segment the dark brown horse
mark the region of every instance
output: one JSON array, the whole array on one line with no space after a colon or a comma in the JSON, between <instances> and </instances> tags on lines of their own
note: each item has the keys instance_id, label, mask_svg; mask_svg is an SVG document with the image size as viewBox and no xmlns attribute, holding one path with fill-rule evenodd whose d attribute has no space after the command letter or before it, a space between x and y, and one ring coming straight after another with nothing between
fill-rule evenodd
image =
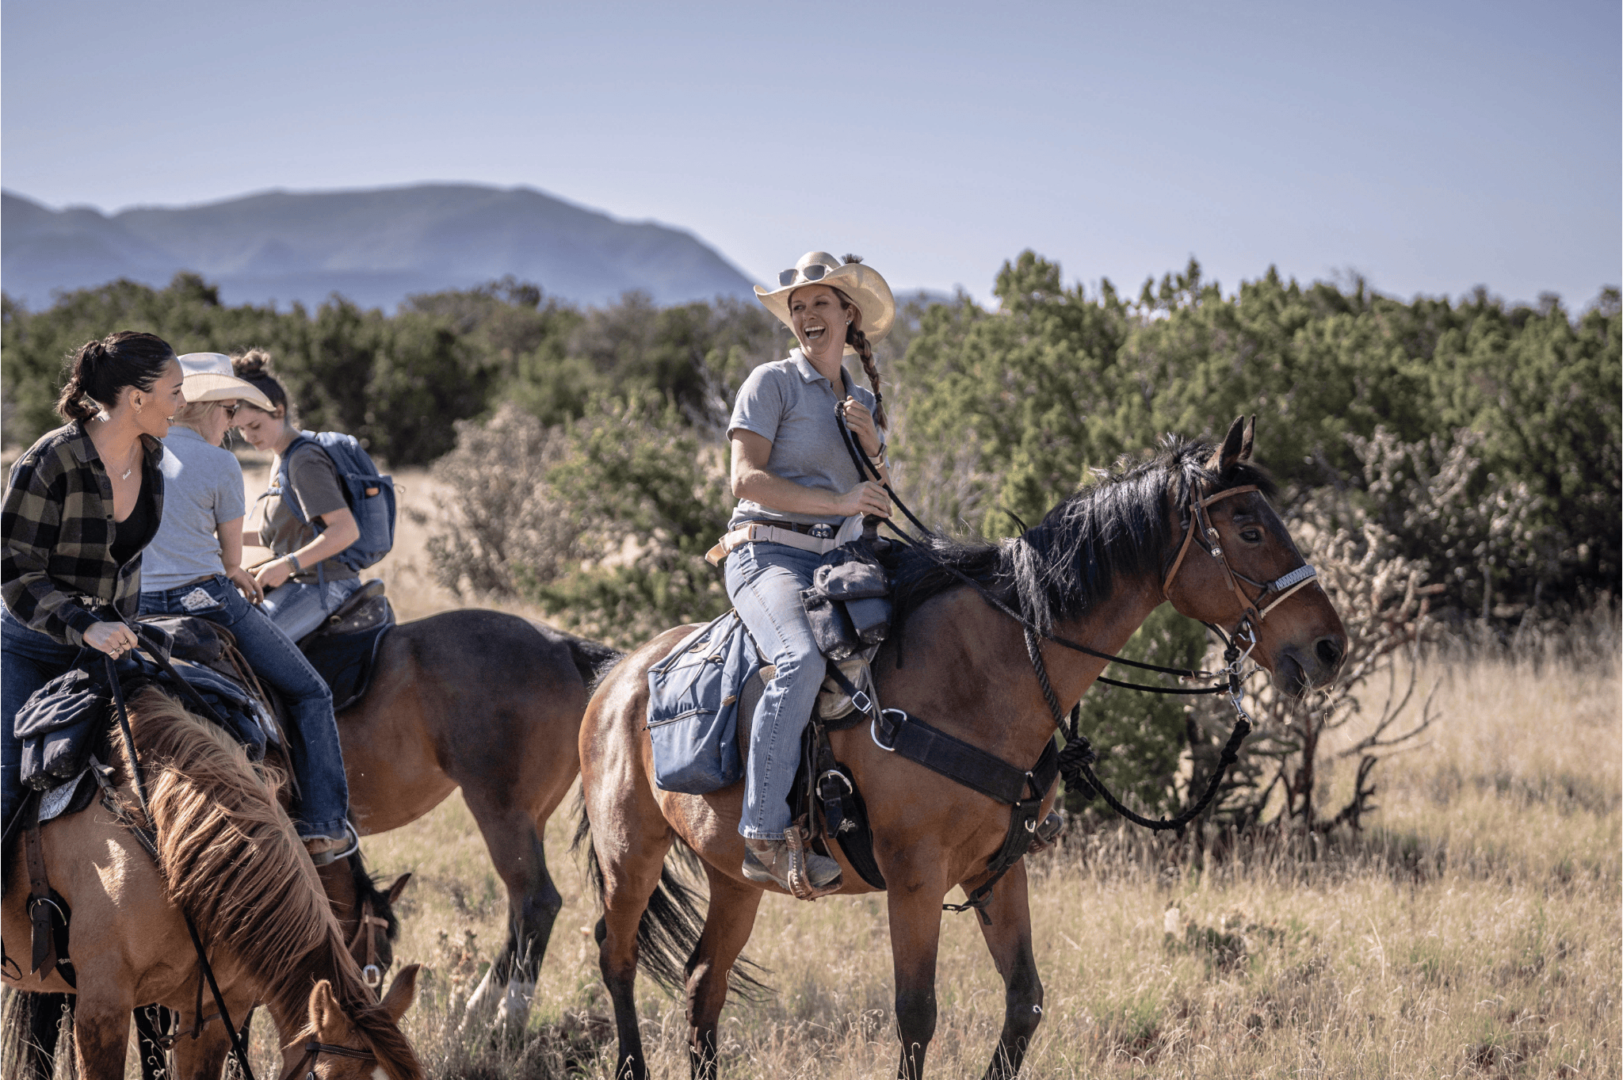
<instances>
[{"instance_id":1,"label":"dark brown horse","mask_svg":"<svg viewBox=\"0 0 1623 1080\"><path fill-rule=\"evenodd\" d=\"M1316 583L1300 589L1262 619L1257 594L1234 581L1278 582L1304 563L1266 497L1272 486L1250 459L1250 432L1237 421L1221 449L1175 443L1154 462L1083 489L1019 538L996 546L935 541L899 556L897 625L905 629L905 665L892 639L875 658L880 704L905 711L1022 769L1031 769L1056 731L1053 711L1039 687L1021 626L964 583L966 577L1052 638L1062 637L1106 653L1116 653L1159 603L1229 630L1250 621L1256 660L1293 692L1325 684L1339 668L1347 639L1337 613ZM714 1075L717 1024L732 968L750 933L763 888L742 878L741 783L704 797L662 792L654 784L646 717L648 670L685 632L677 628L644 645L606 678L588 708L580 735L583 796L604 914L598 926L601 970L614 1004L619 1041L617 1076L647 1076L633 992L638 963L686 982L692 1073ZM902 1077L921 1076L936 1022L935 974L942 901L955 885L969 892L988 879L988 860L1004 844L1010 808L879 746L866 725L829 735L836 755L851 770L868 806L876 860L887 884ZM981 929L1006 988L1005 1023L987 1075L1015 1075L1041 1018L1042 990L1033 955L1024 862L998 880ZM1099 675L1107 661L1049 642L1040 650L1060 705L1068 710ZM682 915L696 910L662 864L676 840L698 853L711 895L700 934ZM870 891L835 845L847 894ZM1209 522L1216 535L1186 547L1185 535Z\"/></svg>"},{"instance_id":2,"label":"dark brown horse","mask_svg":"<svg viewBox=\"0 0 1623 1080\"><path fill-rule=\"evenodd\" d=\"M600 672L619 656L614 650L519 617L489 610L460 609L401 624L384 638L372 684L362 699L337 716L350 792L351 819L363 835L385 832L416 821L460 787L509 896L508 938L469 1004L470 1018L497 1012L502 1022L522 1028L562 898L549 875L542 841L545 825L578 774L577 735L589 693Z\"/></svg>"}]
</instances>

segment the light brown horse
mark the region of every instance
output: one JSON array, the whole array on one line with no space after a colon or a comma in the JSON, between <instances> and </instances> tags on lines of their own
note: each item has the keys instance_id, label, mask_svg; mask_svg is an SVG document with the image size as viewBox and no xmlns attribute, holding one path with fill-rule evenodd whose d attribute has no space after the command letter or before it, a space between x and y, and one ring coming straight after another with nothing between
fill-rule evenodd
<instances>
[{"instance_id":1,"label":"light brown horse","mask_svg":"<svg viewBox=\"0 0 1623 1080\"><path fill-rule=\"evenodd\" d=\"M1162 601L1190 617L1234 630L1250 612L1256 659L1282 685L1298 693L1331 680L1345 652L1346 634L1325 593L1312 583L1258 620L1256 590L1244 591L1229 575L1275 583L1304 563L1266 497L1272 484L1250 461L1250 431L1236 421L1221 449L1174 443L1155 461L1083 489L1018 538L996 546L932 541L929 550L905 549L895 567L905 656L899 658L894 634L874 662L881 705L901 709L1022 769L1030 769L1055 733L1055 719L1034 675L1023 628L963 583L965 575L1048 635L1114 654ZM717 1025L731 970L750 933L763 888L742 878L741 783L704 797L664 792L655 787L646 719L647 671L686 631L679 627L642 646L605 679L587 710L581 733L582 791L604 914L598 925L601 970L614 1004L619 1042L618 1076L647 1076L634 999L636 966L686 981L693 1075L714 1076ZM829 735L836 755L851 770L868 806L875 858L887 884L902 1077L921 1076L936 1021L935 974L942 901L956 884L968 892L988 879L988 860L1003 845L1011 809L881 747L866 725ZM1042 990L1033 955L1024 863L1020 861L997 883L981 930L1006 988L1005 1023L987 1075L1014 1076L1041 1018ZM1107 661L1049 642L1040 650L1059 703L1068 710L1099 675ZM702 859L711 896L700 934L686 917L697 911L662 864L678 839ZM834 844L843 871L843 894L870 891ZM1186 534L1208 519L1215 532L1182 554Z\"/></svg>"},{"instance_id":2,"label":"light brown horse","mask_svg":"<svg viewBox=\"0 0 1623 1080\"><path fill-rule=\"evenodd\" d=\"M398 625L383 639L372 684L363 698L337 716L350 793L350 818L364 836L401 827L428 813L459 786L508 893L508 938L468 1005L470 1018L497 1012L502 1023L522 1029L561 899L548 871L542 840L546 823L578 775L577 735L589 693L597 675L620 655L610 648L516 616L488 610L459 609Z\"/></svg>"},{"instance_id":3,"label":"light brown horse","mask_svg":"<svg viewBox=\"0 0 1623 1080\"><path fill-rule=\"evenodd\" d=\"M196 924L232 1019L242 1018L253 1003L265 1003L284 1042L284 1072L300 1065L312 1040L350 1053L322 1052L306 1064L319 1078L361 1080L381 1072L394 1080L418 1080L423 1070L397 1024L414 996L416 967L405 970L378 1004L350 955L321 885L277 799L275 784L250 766L244 750L212 724L194 717L158 690L146 690L130 702L129 716L145 775L157 848L156 862L128 823L142 824L124 755L115 752L121 815L98 803L42 827L46 875L73 912L72 951L76 971L75 1050L80 1076L112 1080L123 1077L131 1010L137 1003L156 1002L181 1013L183 1029L196 1021L199 967L182 911ZM177 1043L177 1069L184 1076L217 1076L223 1063L222 1038ZM26 874L8 880L0 911L7 941L29 941ZM6 985L25 992L69 991L59 973L45 979L6 968ZM213 1012L212 996L204 995L204 1016Z\"/></svg>"}]
</instances>

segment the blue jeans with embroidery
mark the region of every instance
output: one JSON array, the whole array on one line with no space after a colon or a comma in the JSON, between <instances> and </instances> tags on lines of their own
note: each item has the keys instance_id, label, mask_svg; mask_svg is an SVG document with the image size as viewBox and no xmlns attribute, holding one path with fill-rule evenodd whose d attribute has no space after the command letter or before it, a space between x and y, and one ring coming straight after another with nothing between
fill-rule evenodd
<instances>
[{"instance_id":1,"label":"blue jeans with embroidery","mask_svg":"<svg viewBox=\"0 0 1623 1080\"><path fill-rule=\"evenodd\" d=\"M313 632L327 617L364 584L360 577L329 580L323 584L290 581L265 593L262 608L274 623L296 642Z\"/></svg>"},{"instance_id":2,"label":"blue jeans with embroidery","mask_svg":"<svg viewBox=\"0 0 1623 1080\"><path fill-rule=\"evenodd\" d=\"M815 644L800 596L822 558L818 554L768 541L742 545L726 556L725 571L727 591L755 642L777 671L761 698L751 726L744 811L739 831L745 838L782 839L790 823L788 798L800 758L800 741L826 673L826 662Z\"/></svg>"},{"instance_id":3,"label":"blue jeans with embroidery","mask_svg":"<svg viewBox=\"0 0 1623 1080\"><path fill-rule=\"evenodd\" d=\"M301 837L344 837L348 805L347 783L330 689L295 644L266 614L249 603L223 575L160 592L142 593L141 614L194 615L229 629L245 659L260 678L275 688L289 706L292 731L287 732L290 765L298 786L289 812Z\"/></svg>"},{"instance_id":4,"label":"blue jeans with embroidery","mask_svg":"<svg viewBox=\"0 0 1623 1080\"><path fill-rule=\"evenodd\" d=\"M14 731L15 716L29 697L53 678L66 672L80 655L80 647L61 643L41 632L32 629L0 605L0 821L9 821L23 794L19 779L21 744Z\"/></svg>"}]
</instances>

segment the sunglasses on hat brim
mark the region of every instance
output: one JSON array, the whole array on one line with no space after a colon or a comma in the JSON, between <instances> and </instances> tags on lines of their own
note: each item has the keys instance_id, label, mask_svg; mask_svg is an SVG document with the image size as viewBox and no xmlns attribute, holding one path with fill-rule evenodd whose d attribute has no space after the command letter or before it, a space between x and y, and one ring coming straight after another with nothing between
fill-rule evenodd
<instances>
[{"instance_id":1,"label":"sunglasses on hat brim","mask_svg":"<svg viewBox=\"0 0 1623 1080\"><path fill-rule=\"evenodd\" d=\"M789 286L797 283L797 277L800 282L811 283L819 281L836 269L819 263L813 263L801 268L791 268L781 271L778 277L780 286Z\"/></svg>"}]
</instances>

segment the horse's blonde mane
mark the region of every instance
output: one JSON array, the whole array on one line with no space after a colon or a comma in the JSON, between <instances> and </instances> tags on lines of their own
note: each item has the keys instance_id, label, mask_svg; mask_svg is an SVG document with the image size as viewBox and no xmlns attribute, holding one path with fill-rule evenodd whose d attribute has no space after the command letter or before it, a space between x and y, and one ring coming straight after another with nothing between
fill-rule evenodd
<instances>
[{"instance_id":1,"label":"horse's blonde mane","mask_svg":"<svg viewBox=\"0 0 1623 1080\"><path fill-rule=\"evenodd\" d=\"M241 746L214 725L193 716L159 690L149 689L131 700L129 714L157 832L159 868L171 899L191 917L209 949L228 948L259 983L260 992L293 1016L303 1016L311 989L319 979L328 979L344 1012L391 1077L400 1080L423 1075L416 1056L394 1023L374 1001L344 943L319 880L276 796L280 777L273 771L257 772Z\"/></svg>"}]
</instances>

